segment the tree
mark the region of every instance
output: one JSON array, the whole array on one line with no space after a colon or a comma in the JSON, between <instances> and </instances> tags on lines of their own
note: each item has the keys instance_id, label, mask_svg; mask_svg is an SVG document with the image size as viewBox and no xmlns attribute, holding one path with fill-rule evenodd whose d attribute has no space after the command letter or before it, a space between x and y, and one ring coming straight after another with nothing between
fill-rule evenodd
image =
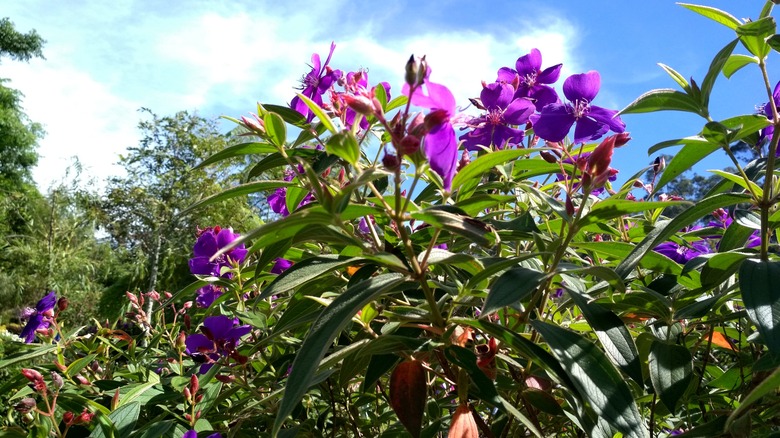
<instances>
[{"instance_id":1,"label":"tree","mask_svg":"<svg viewBox=\"0 0 780 438\"><path fill-rule=\"evenodd\" d=\"M109 180L103 204L104 225L116 248L120 248L134 257L128 261L135 266L134 287L146 290L175 290L192 281L187 266L197 229L217 225L226 227L237 224L251 226L258 221L256 214L246 206L245 200L237 198L192 214L182 215L183 210L204 197L217 193L225 188L215 181L227 181L231 184L238 182L238 171L230 163L205 170L193 168L206 158L228 146L229 138L219 132L215 122L184 111L165 117L158 116L148 109L141 109L150 118L139 123L143 136L138 146L129 148L129 154L119 159L126 170L126 176L114 177Z\"/></svg>"}]
</instances>

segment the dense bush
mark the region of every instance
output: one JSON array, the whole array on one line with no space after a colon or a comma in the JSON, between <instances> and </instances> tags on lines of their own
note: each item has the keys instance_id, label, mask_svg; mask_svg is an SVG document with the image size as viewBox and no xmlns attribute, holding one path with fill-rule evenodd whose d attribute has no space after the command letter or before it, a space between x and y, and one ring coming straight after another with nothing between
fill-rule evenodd
<instances>
[{"instance_id":1,"label":"dense bush","mask_svg":"<svg viewBox=\"0 0 780 438\"><path fill-rule=\"evenodd\" d=\"M405 84L369 81L366 69L347 73L335 68L335 44L324 61L317 54L291 106L258 105L256 117L233 120L249 132L250 142L224 148L200 164L201 168L239 155L251 157L245 183L200 201L181 214L208 210L212 205L250 193L265 192L279 219L250 230L232 223L199 230L188 267L198 280L177 293L127 294L126 320L94 327L63 327L57 322L63 312L79 311L49 293L28 313L23 338L40 342L0 361L0 368L25 367L5 376L0 392L10 398L2 436L208 436L444 436L454 437L563 436L765 436L778 432L780 328L780 262L777 258L777 162L780 90L772 88L765 60L780 45L769 1L755 20L741 21L724 12L703 6L683 6L735 31L735 39L716 55L705 77L695 82L665 66L681 90L654 90L633 101L621 114L669 110L692 112L705 119L699 133L653 146L652 151L683 146L669 162L658 160L650 166L651 183L642 182L643 168L618 187L610 159L632 143L618 111L597 106L601 75L595 71L559 78L560 66L545 66L537 49L498 71L496 82L486 83L472 103L483 115L460 114L455 99L424 58L411 58L405 68ZM762 113L712 120L707 105L717 78L745 67L760 68L768 91ZM725 151L737 172L716 172L721 179L695 204L663 193L667 183L715 151ZM746 164L736 159L731 147L756 149L758 158ZM282 170L286 177L271 181L263 176ZM664 215L668 207L677 207L675 217ZM747 54L733 53L740 44Z\"/></svg>"}]
</instances>

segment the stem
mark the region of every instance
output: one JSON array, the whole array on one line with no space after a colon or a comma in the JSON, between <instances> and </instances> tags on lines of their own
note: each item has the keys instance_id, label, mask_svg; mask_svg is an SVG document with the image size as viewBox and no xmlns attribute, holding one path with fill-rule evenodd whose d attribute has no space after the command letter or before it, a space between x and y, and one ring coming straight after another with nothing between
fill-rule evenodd
<instances>
[{"instance_id":1,"label":"stem","mask_svg":"<svg viewBox=\"0 0 780 438\"><path fill-rule=\"evenodd\" d=\"M780 135L773 135L769 145L762 198L759 203L761 222L761 241L760 256L763 261L768 260L768 250L770 234L769 223L769 210L772 204L773 195L772 193L776 156ZM772 109L772 122L775 129L775 134L780 134L780 119L777 106L775 102L764 59L759 59L759 65L769 99L770 106Z\"/></svg>"}]
</instances>

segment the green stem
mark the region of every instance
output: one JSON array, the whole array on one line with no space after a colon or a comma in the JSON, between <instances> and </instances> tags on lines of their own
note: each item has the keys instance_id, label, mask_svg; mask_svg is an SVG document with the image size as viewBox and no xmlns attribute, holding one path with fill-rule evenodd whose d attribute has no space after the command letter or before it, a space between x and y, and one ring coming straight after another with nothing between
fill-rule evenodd
<instances>
[{"instance_id":1,"label":"green stem","mask_svg":"<svg viewBox=\"0 0 780 438\"><path fill-rule=\"evenodd\" d=\"M772 205L774 172L778 142L780 139L780 135L773 135L769 145L764 181L763 195L759 204L761 220L761 243L760 254L761 260L768 260L768 248L771 231L769 228L769 210ZM763 78L772 111L772 122L775 129L775 133L780 133L780 119L777 106L775 102L764 59L760 59L759 65Z\"/></svg>"}]
</instances>

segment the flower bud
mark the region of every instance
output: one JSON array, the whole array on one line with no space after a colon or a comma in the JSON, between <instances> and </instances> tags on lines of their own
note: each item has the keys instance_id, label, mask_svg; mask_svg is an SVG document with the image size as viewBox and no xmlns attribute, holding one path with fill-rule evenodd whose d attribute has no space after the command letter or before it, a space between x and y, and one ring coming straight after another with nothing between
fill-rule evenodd
<instances>
[{"instance_id":1,"label":"flower bud","mask_svg":"<svg viewBox=\"0 0 780 438\"><path fill-rule=\"evenodd\" d=\"M241 117L242 123L246 129L255 133L260 134L265 134L264 122L258 118L258 116L252 113L253 119L250 119L244 116Z\"/></svg>"},{"instance_id":2,"label":"flower bud","mask_svg":"<svg viewBox=\"0 0 780 438\"><path fill-rule=\"evenodd\" d=\"M62 418L64 423L67 425L72 425L74 420L75 416L73 412L68 411L64 413Z\"/></svg>"},{"instance_id":3,"label":"flower bud","mask_svg":"<svg viewBox=\"0 0 780 438\"><path fill-rule=\"evenodd\" d=\"M374 114L374 106L372 100L365 96L361 95L356 95L344 94L340 97L342 97L348 106L356 112L364 115L369 116Z\"/></svg>"},{"instance_id":4,"label":"flower bud","mask_svg":"<svg viewBox=\"0 0 780 438\"><path fill-rule=\"evenodd\" d=\"M653 172L657 174L661 172L666 166L665 160L663 156L659 156L654 160L653 165Z\"/></svg>"},{"instance_id":5,"label":"flower bud","mask_svg":"<svg viewBox=\"0 0 780 438\"><path fill-rule=\"evenodd\" d=\"M540 156L547 162L553 164L558 162L558 158L555 155L548 151L544 150L540 151Z\"/></svg>"},{"instance_id":6,"label":"flower bud","mask_svg":"<svg viewBox=\"0 0 780 438\"><path fill-rule=\"evenodd\" d=\"M235 377L231 375L216 375L215 378L219 381L223 383L230 383L234 381L235 379Z\"/></svg>"},{"instance_id":7,"label":"flower bud","mask_svg":"<svg viewBox=\"0 0 780 438\"><path fill-rule=\"evenodd\" d=\"M452 418L450 429L448 434L448 438L479 438L479 431L474 418L468 404L460 404Z\"/></svg>"},{"instance_id":8,"label":"flower bud","mask_svg":"<svg viewBox=\"0 0 780 438\"><path fill-rule=\"evenodd\" d=\"M421 113L416 113L416 114L409 123L408 132L412 135L419 137L425 134L425 116Z\"/></svg>"},{"instance_id":9,"label":"flower bud","mask_svg":"<svg viewBox=\"0 0 780 438\"><path fill-rule=\"evenodd\" d=\"M471 162L471 156L469 152L470 151L464 150L461 155L461 157L458 163L457 171L461 170Z\"/></svg>"},{"instance_id":10,"label":"flower bud","mask_svg":"<svg viewBox=\"0 0 780 438\"><path fill-rule=\"evenodd\" d=\"M14 409L21 414L25 414L31 411L35 408L37 404L34 398L26 397L14 405Z\"/></svg>"},{"instance_id":11,"label":"flower bud","mask_svg":"<svg viewBox=\"0 0 780 438\"><path fill-rule=\"evenodd\" d=\"M117 388L112 398L111 407L112 412L114 410L118 407L120 399L120 393L119 388Z\"/></svg>"},{"instance_id":12,"label":"flower bud","mask_svg":"<svg viewBox=\"0 0 780 438\"><path fill-rule=\"evenodd\" d=\"M59 373L55 372L51 372L51 380L55 387L58 389L62 388L64 385L64 381L62 377Z\"/></svg>"},{"instance_id":13,"label":"flower bud","mask_svg":"<svg viewBox=\"0 0 780 438\"><path fill-rule=\"evenodd\" d=\"M86 385L86 386L90 385L90 382L83 376L79 374L78 374L74 376L74 380L76 380L76 382L82 385Z\"/></svg>"},{"instance_id":14,"label":"flower bud","mask_svg":"<svg viewBox=\"0 0 780 438\"><path fill-rule=\"evenodd\" d=\"M423 85L425 80L428 75L428 65L425 54L421 59L419 65L419 72L417 76L417 85Z\"/></svg>"},{"instance_id":15,"label":"flower bud","mask_svg":"<svg viewBox=\"0 0 780 438\"><path fill-rule=\"evenodd\" d=\"M69 304L69 300L65 297L61 297L57 302L57 306L59 311L63 311L67 309Z\"/></svg>"},{"instance_id":16,"label":"flower bud","mask_svg":"<svg viewBox=\"0 0 780 438\"><path fill-rule=\"evenodd\" d=\"M409 86L413 86L417 84L418 80L419 73L419 69L416 61L414 55L411 55L405 66L405 81Z\"/></svg>"},{"instance_id":17,"label":"flower bud","mask_svg":"<svg viewBox=\"0 0 780 438\"><path fill-rule=\"evenodd\" d=\"M190 381L190 387L193 394L198 392L199 388L199 381L197 375L192 374Z\"/></svg>"},{"instance_id":18,"label":"flower bud","mask_svg":"<svg viewBox=\"0 0 780 438\"><path fill-rule=\"evenodd\" d=\"M629 141L631 140L630 133L626 132L625 132L614 135L612 136L615 137L615 147L620 147L624 145Z\"/></svg>"},{"instance_id":19,"label":"flower bud","mask_svg":"<svg viewBox=\"0 0 780 438\"><path fill-rule=\"evenodd\" d=\"M176 349L181 351L185 350L186 346L185 341L186 343L186 335L184 331L180 331L180 332L175 342L175 347Z\"/></svg>"},{"instance_id":20,"label":"flower bud","mask_svg":"<svg viewBox=\"0 0 780 438\"><path fill-rule=\"evenodd\" d=\"M43 378L42 374L37 371L33 369L29 369L25 368L21 370L22 375L28 379L29 381L34 383L38 381L42 381L44 379Z\"/></svg>"},{"instance_id":21,"label":"flower bud","mask_svg":"<svg viewBox=\"0 0 780 438\"><path fill-rule=\"evenodd\" d=\"M424 123L427 130L430 131L438 127L444 123L449 119L449 114L446 110L442 109L435 109L425 116Z\"/></svg>"},{"instance_id":22,"label":"flower bud","mask_svg":"<svg viewBox=\"0 0 780 438\"><path fill-rule=\"evenodd\" d=\"M411 135L407 135L400 141L400 150L401 154L406 155L412 155L418 151L421 143L419 138L415 136Z\"/></svg>"},{"instance_id":23,"label":"flower bud","mask_svg":"<svg viewBox=\"0 0 780 438\"><path fill-rule=\"evenodd\" d=\"M183 391L183 395L186 401L190 403L192 402L192 394L189 387L184 387Z\"/></svg>"},{"instance_id":24,"label":"flower bud","mask_svg":"<svg viewBox=\"0 0 780 438\"><path fill-rule=\"evenodd\" d=\"M95 414L89 411L85 408L83 412L72 422L75 424L89 424L92 420Z\"/></svg>"},{"instance_id":25,"label":"flower bud","mask_svg":"<svg viewBox=\"0 0 780 438\"><path fill-rule=\"evenodd\" d=\"M397 156L386 153L383 158L382 162L384 166L387 170L393 171L397 170L400 166L400 160Z\"/></svg>"}]
</instances>

